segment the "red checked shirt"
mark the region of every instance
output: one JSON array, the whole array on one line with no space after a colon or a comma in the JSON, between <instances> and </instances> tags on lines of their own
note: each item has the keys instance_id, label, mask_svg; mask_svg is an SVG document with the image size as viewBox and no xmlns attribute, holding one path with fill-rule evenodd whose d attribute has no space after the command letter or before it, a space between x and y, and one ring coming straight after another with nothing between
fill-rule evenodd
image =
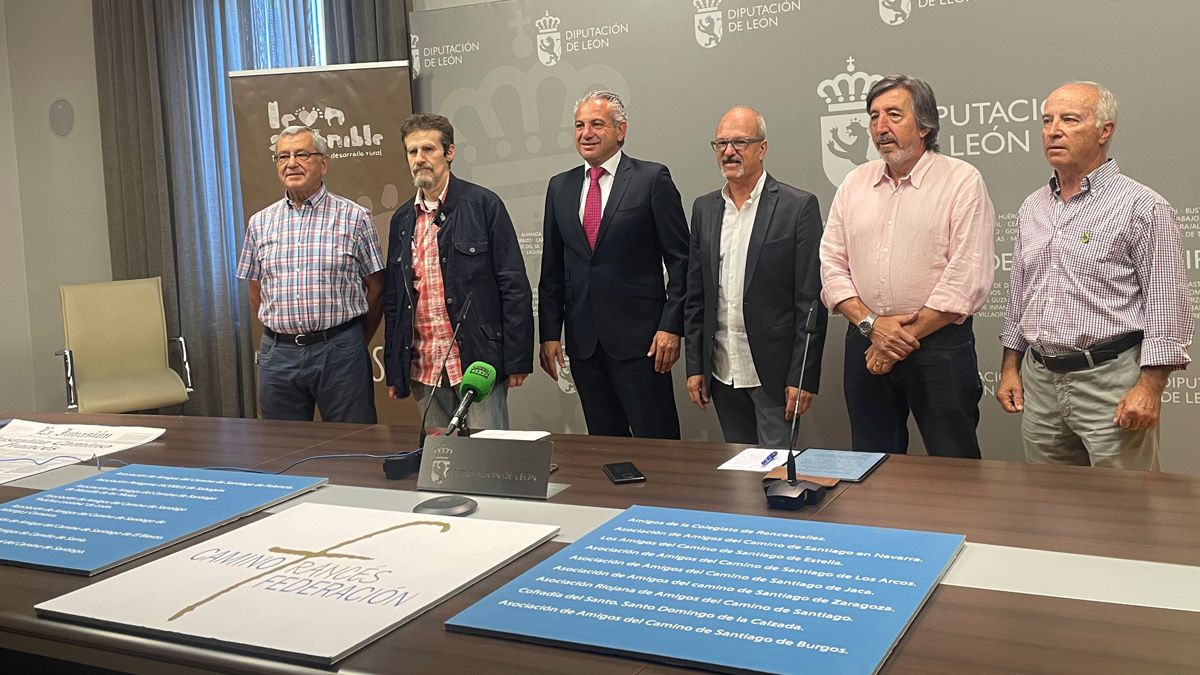
<instances>
[{"instance_id":1,"label":"red checked shirt","mask_svg":"<svg viewBox=\"0 0 1200 675\"><path fill-rule=\"evenodd\" d=\"M452 341L453 326L446 308L446 299L437 236L440 228L436 220L437 211L445 199L448 182L438 199L437 208L429 209L421 199L420 190L415 201L416 217L415 230L412 244L414 281L417 297L414 319L415 333L410 377L415 381L432 386L438 382L439 369L449 347L450 355L445 364L450 385L455 386L462 380L462 365L458 345Z\"/></svg>"},{"instance_id":2,"label":"red checked shirt","mask_svg":"<svg viewBox=\"0 0 1200 675\"><path fill-rule=\"evenodd\" d=\"M1064 203L1060 198L1057 177L1028 197L1018 213L1018 233L1013 252L1009 300L1001 340L1003 346L1020 352L1032 345L1039 353L1051 356L1086 350L1135 331L1144 331L1140 366L1183 365L1191 361L1187 352L1194 328L1176 212L1159 194L1121 174L1115 161L1110 160L1083 179L1080 192Z\"/></svg>"},{"instance_id":3,"label":"red checked shirt","mask_svg":"<svg viewBox=\"0 0 1200 675\"><path fill-rule=\"evenodd\" d=\"M323 185L300 206L293 205L286 197L250 217L236 273L237 278L261 281L261 301L258 316L263 325L279 333L302 334L331 328L367 313L368 308L363 279L384 267L379 239L370 210L330 192Z\"/></svg>"}]
</instances>

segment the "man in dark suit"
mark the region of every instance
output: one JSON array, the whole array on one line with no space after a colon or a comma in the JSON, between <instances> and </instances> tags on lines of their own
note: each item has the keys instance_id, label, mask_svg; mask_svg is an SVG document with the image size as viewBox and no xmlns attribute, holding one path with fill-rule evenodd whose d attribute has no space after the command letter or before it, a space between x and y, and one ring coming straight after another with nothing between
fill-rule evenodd
<instances>
[{"instance_id":1,"label":"man in dark suit","mask_svg":"<svg viewBox=\"0 0 1200 675\"><path fill-rule=\"evenodd\" d=\"M759 113L742 105L729 110L720 120L712 146L727 185L694 201L686 303L686 357L690 400L704 411L711 395L726 441L773 447L787 446L793 412L805 413L818 390L827 314L819 300L820 286L819 246L823 229L816 196L774 180L763 168L767 147L765 122ZM815 302L817 319L800 388L807 315Z\"/></svg>"},{"instance_id":2,"label":"man in dark suit","mask_svg":"<svg viewBox=\"0 0 1200 675\"><path fill-rule=\"evenodd\" d=\"M680 196L665 165L633 159L621 152L628 126L622 99L610 91L590 91L576 104L575 143L586 164L555 176L549 181L544 219L544 239L539 297L540 365L555 380L564 361L561 337L565 322L567 351L589 432L596 435L680 438L670 370L679 356L687 262L687 229Z\"/></svg>"}]
</instances>

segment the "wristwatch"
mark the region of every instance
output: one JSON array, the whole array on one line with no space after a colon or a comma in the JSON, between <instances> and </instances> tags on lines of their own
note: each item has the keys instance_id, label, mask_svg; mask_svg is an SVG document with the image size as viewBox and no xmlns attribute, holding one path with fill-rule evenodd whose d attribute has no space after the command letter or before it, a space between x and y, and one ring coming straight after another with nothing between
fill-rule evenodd
<instances>
[{"instance_id":1,"label":"wristwatch","mask_svg":"<svg viewBox=\"0 0 1200 675\"><path fill-rule=\"evenodd\" d=\"M857 328L864 337L869 337L873 329L873 325L878 317L874 312L870 312L864 319L857 324Z\"/></svg>"}]
</instances>

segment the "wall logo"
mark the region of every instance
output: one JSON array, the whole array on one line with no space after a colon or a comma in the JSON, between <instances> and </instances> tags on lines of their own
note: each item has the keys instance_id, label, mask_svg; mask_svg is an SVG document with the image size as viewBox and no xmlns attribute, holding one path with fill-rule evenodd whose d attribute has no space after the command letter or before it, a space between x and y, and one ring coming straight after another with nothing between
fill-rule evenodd
<instances>
[{"instance_id":1,"label":"wall logo","mask_svg":"<svg viewBox=\"0 0 1200 675\"><path fill-rule=\"evenodd\" d=\"M475 58L481 50L481 43L477 41L457 42L438 44L432 46L418 47L419 35L413 34L410 39L410 68L414 79L423 71L446 67L459 66Z\"/></svg>"},{"instance_id":2,"label":"wall logo","mask_svg":"<svg viewBox=\"0 0 1200 675\"><path fill-rule=\"evenodd\" d=\"M815 91L826 103L829 114L821 117L821 149L823 167L828 180L837 187L855 167L879 157L870 137L870 119L865 110L865 101L870 88L883 77L855 71L854 58L848 57L846 72L820 82Z\"/></svg>"},{"instance_id":3,"label":"wall logo","mask_svg":"<svg viewBox=\"0 0 1200 675\"><path fill-rule=\"evenodd\" d=\"M693 4L696 9L694 20L694 33L697 43L704 48L711 48L717 46L722 38L723 30L722 18L719 8L721 0L693 0Z\"/></svg>"},{"instance_id":4,"label":"wall logo","mask_svg":"<svg viewBox=\"0 0 1200 675\"><path fill-rule=\"evenodd\" d=\"M878 9L881 20L888 25L899 25L904 23L908 19L911 14L912 8L912 0L878 0Z\"/></svg>"},{"instance_id":5,"label":"wall logo","mask_svg":"<svg viewBox=\"0 0 1200 675\"><path fill-rule=\"evenodd\" d=\"M560 367L558 372L559 376L556 383L560 391L565 394L571 395L578 393L574 383L569 360L567 360L564 365Z\"/></svg>"},{"instance_id":6,"label":"wall logo","mask_svg":"<svg viewBox=\"0 0 1200 675\"><path fill-rule=\"evenodd\" d=\"M694 33L695 38L700 47L708 49L716 47L724 38L732 34L763 30L772 30L780 27L781 16L801 11L800 0L778 0L766 3L755 2L739 6L728 7L723 13L720 7L722 0L691 0L696 12L693 19Z\"/></svg>"},{"instance_id":7,"label":"wall logo","mask_svg":"<svg viewBox=\"0 0 1200 675\"><path fill-rule=\"evenodd\" d=\"M416 46L420 38L415 34L411 34L410 51L411 56L410 65L411 72L414 79L420 74L421 66L421 61L419 48Z\"/></svg>"},{"instance_id":8,"label":"wall logo","mask_svg":"<svg viewBox=\"0 0 1200 675\"><path fill-rule=\"evenodd\" d=\"M560 61L562 54L562 35L559 29L560 21L557 17L551 16L547 10L544 16L534 22L538 30L536 38L538 59L544 66L552 66Z\"/></svg>"}]
</instances>

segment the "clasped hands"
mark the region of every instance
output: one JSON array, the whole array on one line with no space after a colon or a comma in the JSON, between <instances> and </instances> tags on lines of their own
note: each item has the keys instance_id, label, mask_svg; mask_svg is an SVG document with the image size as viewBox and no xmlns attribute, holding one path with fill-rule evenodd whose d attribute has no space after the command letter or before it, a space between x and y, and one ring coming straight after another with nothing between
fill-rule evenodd
<instances>
[{"instance_id":1,"label":"clasped hands","mask_svg":"<svg viewBox=\"0 0 1200 675\"><path fill-rule=\"evenodd\" d=\"M875 320L869 337L871 344L864 354L867 370L874 375L882 375L891 371L897 362L902 361L920 346L920 341L907 329L918 319L919 311L904 315L880 316Z\"/></svg>"}]
</instances>

